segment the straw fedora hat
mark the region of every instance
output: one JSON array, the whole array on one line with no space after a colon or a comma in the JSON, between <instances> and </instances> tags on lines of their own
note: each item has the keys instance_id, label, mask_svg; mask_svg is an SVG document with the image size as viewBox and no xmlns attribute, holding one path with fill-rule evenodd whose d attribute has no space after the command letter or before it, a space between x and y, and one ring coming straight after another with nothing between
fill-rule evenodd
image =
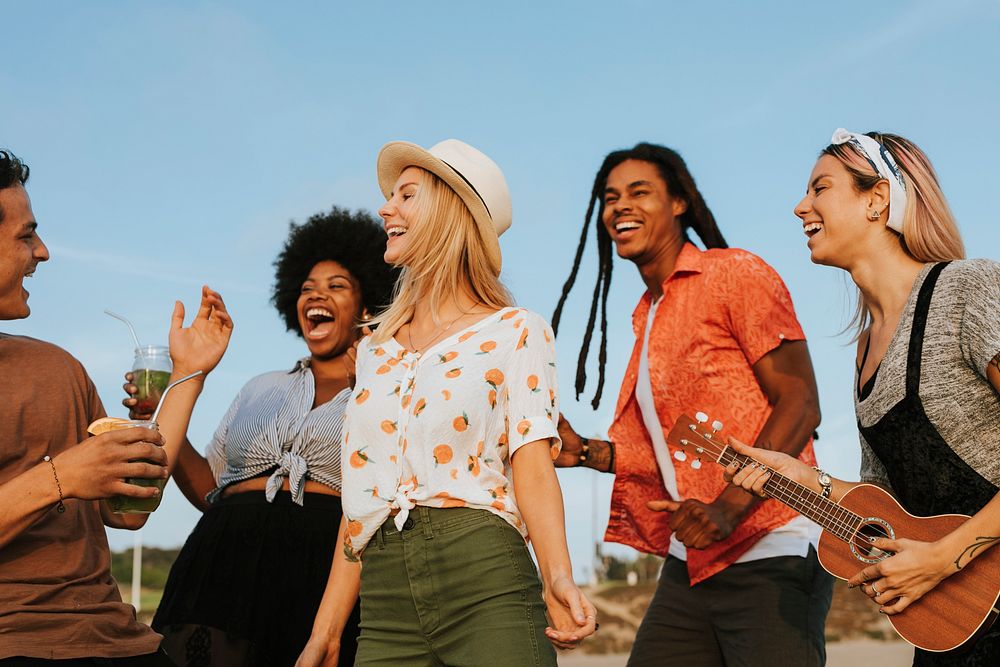
<instances>
[{"instance_id":1,"label":"straw fedora hat","mask_svg":"<svg viewBox=\"0 0 1000 667\"><path fill-rule=\"evenodd\" d=\"M398 177L407 167L414 166L424 169L438 176L456 192L469 209L478 227L493 269L499 276L502 261L498 237L512 225L511 201L507 184L500 168L487 156L472 146L455 139L447 139L427 149L412 143L400 141L387 143L379 152L377 166L379 184L384 196L388 198Z\"/></svg>"}]
</instances>

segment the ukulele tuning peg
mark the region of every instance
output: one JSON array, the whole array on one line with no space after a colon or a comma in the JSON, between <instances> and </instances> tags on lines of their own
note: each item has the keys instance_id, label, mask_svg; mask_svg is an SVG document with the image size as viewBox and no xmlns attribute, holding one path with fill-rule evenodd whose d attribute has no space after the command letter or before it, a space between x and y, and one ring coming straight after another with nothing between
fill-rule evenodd
<instances>
[{"instance_id":1,"label":"ukulele tuning peg","mask_svg":"<svg viewBox=\"0 0 1000 667\"><path fill-rule=\"evenodd\" d=\"M674 452L673 457L678 461L684 461L687 459L687 455L682 451L678 451Z\"/></svg>"},{"instance_id":2,"label":"ukulele tuning peg","mask_svg":"<svg viewBox=\"0 0 1000 667\"><path fill-rule=\"evenodd\" d=\"M723 426L724 426L722 422L718 420L714 420L711 425L714 432L718 432L722 430Z\"/></svg>"},{"instance_id":3,"label":"ukulele tuning peg","mask_svg":"<svg viewBox=\"0 0 1000 667\"><path fill-rule=\"evenodd\" d=\"M708 417L705 413L701 412L697 412L695 416L696 420L700 423L704 423L708 421Z\"/></svg>"},{"instance_id":4,"label":"ukulele tuning peg","mask_svg":"<svg viewBox=\"0 0 1000 667\"><path fill-rule=\"evenodd\" d=\"M702 466L702 461L699 459L695 459L690 464L693 469L697 470L701 468Z\"/></svg>"}]
</instances>

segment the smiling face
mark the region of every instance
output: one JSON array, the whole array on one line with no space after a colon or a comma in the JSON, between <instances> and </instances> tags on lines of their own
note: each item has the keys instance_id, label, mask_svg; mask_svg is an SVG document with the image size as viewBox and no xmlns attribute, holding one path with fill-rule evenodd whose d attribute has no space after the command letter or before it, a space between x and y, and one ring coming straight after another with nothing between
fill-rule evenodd
<instances>
[{"instance_id":1,"label":"smiling face","mask_svg":"<svg viewBox=\"0 0 1000 667\"><path fill-rule=\"evenodd\" d=\"M687 205L684 200L673 196L668 192L667 185L655 164L642 160L629 159L624 161L612 169L608 176L604 193L604 208L602 221L616 247L619 256L640 265L656 260L676 245L681 233L681 226L678 217L686 211Z\"/></svg>"},{"instance_id":2,"label":"smiling face","mask_svg":"<svg viewBox=\"0 0 1000 667\"><path fill-rule=\"evenodd\" d=\"M868 236L875 233L887 233L883 222L868 220L868 211L882 209L878 191L859 192L855 186L854 179L839 159L829 155L823 155L817 162L809 178L806 194L794 209L795 215L801 219L813 262L848 269L863 249L868 247Z\"/></svg>"},{"instance_id":3,"label":"smiling face","mask_svg":"<svg viewBox=\"0 0 1000 667\"><path fill-rule=\"evenodd\" d=\"M410 242L409 234L412 230L417 217L417 205L418 197L424 182L423 171L416 167L408 167L398 177L389 198L379 211L388 237L384 257L386 263L399 266L399 261Z\"/></svg>"},{"instance_id":4,"label":"smiling face","mask_svg":"<svg viewBox=\"0 0 1000 667\"><path fill-rule=\"evenodd\" d=\"M49 259L48 250L37 234L37 226L28 196L22 185L7 188L0 189L0 206L3 212L3 218L0 222L0 320L9 320L25 318L31 313L27 303L29 292L23 288L23 279L31 276L39 263Z\"/></svg>"},{"instance_id":5,"label":"smiling face","mask_svg":"<svg viewBox=\"0 0 1000 667\"><path fill-rule=\"evenodd\" d=\"M363 311L361 287L356 278L338 262L327 260L315 264L302 285L297 307L299 326L310 352L314 358L325 359L336 357L346 351L360 336L360 330L355 326Z\"/></svg>"}]
</instances>

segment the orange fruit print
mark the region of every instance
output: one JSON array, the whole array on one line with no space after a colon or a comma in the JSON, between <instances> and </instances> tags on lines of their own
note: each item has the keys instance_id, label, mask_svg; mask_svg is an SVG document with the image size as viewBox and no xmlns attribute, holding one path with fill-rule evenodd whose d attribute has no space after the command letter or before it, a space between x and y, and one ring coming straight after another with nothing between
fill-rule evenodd
<instances>
[{"instance_id":1,"label":"orange fruit print","mask_svg":"<svg viewBox=\"0 0 1000 667\"><path fill-rule=\"evenodd\" d=\"M445 377L451 379L458 378L461 374L461 367L457 367L451 369L445 373Z\"/></svg>"},{"instance_id":2,"label":"orange fruit print","mask_svg":"<svg viewBox=\"0 0 1000 667\"><path fill-rule=\"evenodd\" d=\"M426 405L426 400L422 398L417 401L414 407L414 412L413 410L415 416L419 416L421 412L425 409Z\"/></svg>"},{"instance_id":3,"label":"orange fruit print","mask_svg":"<svg viewBox=\"0 0 1000 667\"><path fill-rule=\"evenodd\" d=\"M389 420L383 420L380 426L382 431L387 434L391 434L395 432L397 423Z\"/></svg>"},{"instance_id":4,"label":"orange fruit print","mask_svg":"<svg viewBox=\"0 0 1000 667\"><path fill-rule=\"evenodd\" d=\"M433 451L433 455L436 465L443 465L449 463L453 457L453 452L451 447L446 444L440 444L435 447Z\"/></svg>"},{"instance_id":5,"label":"orange fruit print","mask_svg":"<svg viewBox=\"0 0 1000 667\"><path fill-rule=\"evenodd\" d=\"M527 342L528 333L528 329L526 326L522 331L521 335L515 349L519 350L526 346Z\"/></svg>"},{"instance_id":6,"label":"orange fruit print","mask_svg":"<svg viewBox=\"0 0 1000 667\"><path fill-rule=\"evenodd\" d=\"M442 394L443 398L447 401L450 400L451 396L451 392L448 390L442 390Z\"/></svg>"},{"instance_id":7,"label":"orange fruit print","mask_svg":"<svg viewBox=\"0 0 1000 667\"><path fill-rule=\"evenodd\" d=\"M496 407L497 401L497 393L495 389L490 389L488 393L488 403L492 409Z\"/></svg>"},{"instance_id":8,"label":"orange fruit print","mask_svg":"<svg viewBox=\"0 0 1000 667\"><path fill-rule=\"evenodd\" d=\"M450 351L445 354L439 356L440 363L446 363L456 358L460 354L455 351Z\"/></svg>"},{"instance_id":9,"label":"orange fruit print","mask_svg":"<svg viewBox=\"0 0 1000 667\"><path fill-rule=\"evenodd\" d=\"M350 520L347 525L347 530L348 534L352 537L356 537L360 535L362 531L363 527L360 521Z\"/></svg>"},{"instance_id":10,"label":"orange fruit print","mask_svg":"<svg viewBox=\"0 0 1000 667\"><path fill-rule=\"evenodd\" d=\"M495 341L490 340L485 342L480 345L480 349L482 354L486 354L496 349L497 345Z\"/></svg>"},{"instance_id":11,"label":"orange fruit print","mask_svg":"<svg viewBox=\"0 0 1000 667\"><path fill-rule=\"evenodd\" d=\"M352 453L350 457L350 465L354 468L363 468L370 459L363 451L364 447Z\"/></svg>"},{"instance_id":12,"label":"orange fruit print","mask_svg":"<svg viewBox=\"0 0 1000 667\"><path fill-rule=\"evenodd\" d=\"M468 458L468 469L473 476L476 477L480 474L480 465L479 460L477 457L470 455Z\"/></svg>"},{"instance_id":13,"label":"orange fruit print","mask_svg":"<svg viewBox=\"0 0 1000 667\"><path fill-rule=\"evenodd\" d=\"M494 389L498 389L500 384L504 383L504 375L498 368L494 368L487 371L484 376L487 383L491 385Z\"/></svg>"},{"instance_id":14,"label":"orange fruit print","mask_svg":"<svg viewBox=\"0 0 1000 667\"><path fill-rule=\"evenodd\" d=\"M529 375L527 379L527 385L530 391L534 392L538 392L538 386L539 380L538 376L534 375Z\"/></svg>"},{"instance_id":15,"label":"orange fruit print","mask_svg":"<svg viewBox=\"0 0 1000 667\"><path fill-rule=\"evenodd\" d=\"M381 375L389 373L392 369L392 367L388 365L382 365L376 371L377 375Z\"/></svg>"},{"instance_id":16,"label":"orange fruit print","mask_svg":"<svg viewBox=\"0 0 1000 667\"><path fill-rule=\"evenodd\" d=\"M522 419L517 425L516 430L521 436L525 436L530 431L531 425L531 421L528 419Z\"/></svg>"},{"instance_id":17,"label":"orange fruit print","mask_svg":"<svg viewBox=\"0 0 1000 667\"><path fill-rule=\"evenodd\" d=\"M358 394L356 398L356 402L358 405L363 404L367 400L370 395L370 391L367 389L362 389Z\"/></svg>"},{"instance_id":18,"label":"orange fruit print","mask_svg":"<svg viewBox=\"0 0 1000 667\"><path fill-rule=\"evenodd\" d=\"M461 416L456 417L453 421L453 428L459 432L463 432L467 429L469 425L469 421L467 413L463 412Z\"/></svg>"}]
</instances>

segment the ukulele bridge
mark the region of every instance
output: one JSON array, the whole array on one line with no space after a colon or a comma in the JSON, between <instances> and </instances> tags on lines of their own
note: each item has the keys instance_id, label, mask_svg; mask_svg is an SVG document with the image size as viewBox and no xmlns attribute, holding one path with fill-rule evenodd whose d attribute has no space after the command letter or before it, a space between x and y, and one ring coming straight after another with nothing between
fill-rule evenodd
<instances>
[{"instance_id":1,"label":"ukulele bridge","mask_svg":"<svg viewBox=\"0 0 1000 667\"><path fill-rule=\"evenodd\" d=\"M886 521L878 517L867 517L862 519L850 542L850 549L856 559L867 564L878 563L893 554L875 547L873 543L877 539L882 538L895 539L895 534L891 525Z\"/></svg>"}]
</instances>

